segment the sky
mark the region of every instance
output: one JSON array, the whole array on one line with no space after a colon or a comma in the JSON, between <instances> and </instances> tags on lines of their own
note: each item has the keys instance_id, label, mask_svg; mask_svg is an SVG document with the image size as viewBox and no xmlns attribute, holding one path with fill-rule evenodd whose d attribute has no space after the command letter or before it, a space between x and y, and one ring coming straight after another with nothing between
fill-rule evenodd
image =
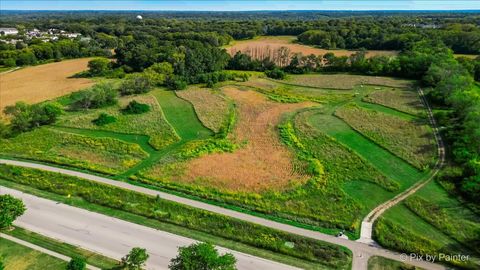
<instances>
[{"instance_id":1,"label":"sky","mask_svg":"<svg viewBox=\"0 0 480 270\"><path fill-rule=\"evenodd\" d=\"M200 0L192 1L172 1L140 0L134 1L128 0L112 1L77 0L57 1L42 1L0 0L0 11L3 10L169 10L202 11L238 11L261 10L465 10L480 9L480 0L371 0L367 1L357 0L333 0L317 1L313 0L307 1L268 0L258 1L243 0L232 1L216 0L204 1Z\"/></svg>"}]
</instances>

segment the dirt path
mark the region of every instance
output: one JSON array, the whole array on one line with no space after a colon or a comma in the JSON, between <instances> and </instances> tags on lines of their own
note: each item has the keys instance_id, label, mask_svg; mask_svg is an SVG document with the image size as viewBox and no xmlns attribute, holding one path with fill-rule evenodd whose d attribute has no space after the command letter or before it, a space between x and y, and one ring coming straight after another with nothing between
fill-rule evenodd
<instances>
[{"instance_id":1,"label":"dirt path","mask_svg":"<svg viewBox=\"0 0 480 270\"><path fill-rule=\"evenodd\" d=\"M445 149L443 141L439 133L439 131L430 106L424 95L422 89L418 88L419 95L427 110L429 120L431 124L437 145L438 159L428 178L417 183L388 201L387 201L373 209L362 221L360 239L356 241L372 244L376 242L372 239L373 226L374 222L387 210L405 199L409 196L413 194L432 180L437 174L443 166L445 161Z\"/></svg>"}]
</instances>

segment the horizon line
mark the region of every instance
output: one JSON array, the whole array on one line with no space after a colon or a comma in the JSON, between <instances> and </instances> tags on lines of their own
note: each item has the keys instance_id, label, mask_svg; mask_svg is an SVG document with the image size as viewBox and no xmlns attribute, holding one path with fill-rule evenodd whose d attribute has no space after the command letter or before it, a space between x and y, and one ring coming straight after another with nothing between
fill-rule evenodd
<instances>
[{"instance_id":1,"label":"horizon line","mask_svg":"<svg viewBox=\"0 0 480 270\"><path fill-rule=\"evenodd\" d=\"M476 11L480 12L480 9L378 9L362 10L354 9L356 10L336 9L327 9L323 10L319 9L313 9L297 10L293 9L277 10L271 10L267 9L263 10L179 10L171 9L173 10L161 9L115 9L53 9L4 9L1 11L148 11L152 11L156 12L160 11L173 12L260 12L266 12L264 11L273 12L287 12L310 11L323 11L333 11L356 12L367 12L404 11L417 11L421 12L430 11L437 12L460 11Z\"/></svg>"}]
</instances>

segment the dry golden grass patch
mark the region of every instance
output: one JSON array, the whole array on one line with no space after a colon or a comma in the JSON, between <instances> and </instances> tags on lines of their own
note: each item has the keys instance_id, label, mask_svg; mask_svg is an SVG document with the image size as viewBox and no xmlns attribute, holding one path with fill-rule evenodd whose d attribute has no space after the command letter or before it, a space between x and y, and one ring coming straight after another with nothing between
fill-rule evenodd
<instances>
[{"instance_id":1,"label":"dry golden grass patch","mask_svg":"<svg viewBox=\"0 0 480 270\"><path fill-rule=\"evenodd\" d=\"M322 88L345 89L351 89L357 85L378 85L394 87L407 87L411 86L412 82L407 80L397 79L389 77L366 76L360 75L338 74L310 74L304 75L289 76L288 83L305 86Z\"/></svg>"},{"instance_id":2,"label":"dry golden grass patch","mask_svg":"<svg viewBox=\"0 0 480 270\"><path fill-rule=\"evenodd\" d=\"M322 49L300 44L294 43L295 37L293 36L266 36L253 39L234 42L231 46L225 46L225 48L229 54L233 55L239 51L250 55L255 59L261 59L267 56L274 58L274 54L279 48L284 47L289 48L291 56L295 53L301 53L304 55L311 55L309 54L322 55L331 52L338 56L349 56L358 51L351 50L334 50ZM385 51L369 50L366 57L377 56L375 55L393 56L398 53L395 51Z\"/></svg>"},{"instance_id":3,"label":"dry golden grass patch","mask_svg":"<svg viewBox=\"0 0 480 270\"><path fill-rule=\"evenodd\" d=\"M416 91L409 90L403 89L394 89L388 90L375 91L369 94L363 98L363 100L372 103L380 104L384 106L390 107L400 111L415 115L420 114L424 108L422 103Z\"/></svg>"},{"instance_id":4,"label":"dry golden grass patch","mask_svg":"<svg viewBox=\"0 0 480 270\"><path fill-rule=\"evenodd\" d=\"M19 101L24 101L28 103L36 103L62 96L86 87L93 85L93 80L82 78L68 78L79 72L86 70L88 62L92 58L83 58L81 59L67 60L60 62L52 63L36 66L28 67L12 72L4 74L0 74L0 110L9 105L12 105Z\"/></svg>"},{"instance_id":5,"label":"dry golden grass patch","mask_svg":"<svg viewBox=\"0 0 480 270\"><path fill-rule=\"evenodd\" d=\"M193 104L196 113L201 122L208 128L215 132L219 132L220 129L225 123L228 119L230 105L227 99L218 91L210 89L204 88L200 88L196 86L190 86L187 90L177 91L176 94L180 97L188 101Z\"/></svg>"},{"instance_id":6,"label":"dry golden grass patch","mask_svg":"<svg viewBox=\"0 0 480 270\"><path fill-rule=\"evenodd\" d=\"M432 133L427 124L411 120L407 120L402 118L376 111L362 108L354 104L349 104L335 111L335 115L341 118L353 128L375 142L419 169L422 169L434 163L435 153L435 142Z\"/></svg>"},{"instance_id":7,"label":"dry golden grass patch","mask_svg":"<svg viewBox=\"0 0 480 270\"><path fill-rule=\"evenodd\" d=\"M231 138L238 143L247 142L246 146L232 153L218 153L206 155L188 162L184 176L179 179L183 182L196 183L205 182L218 188L236 191L261 192L267 190L281 190L288 186L291 180L302 182L309 178L295 171L293 162L294 157L281 142L277 134L276 127L282 115L287 112L313 105L314 103L281 104L269 101L262 95L253 91L242 91L233 86L221 88L227 96L235 101L238 112L238 120Z\"/></svg>"}]
</instances>

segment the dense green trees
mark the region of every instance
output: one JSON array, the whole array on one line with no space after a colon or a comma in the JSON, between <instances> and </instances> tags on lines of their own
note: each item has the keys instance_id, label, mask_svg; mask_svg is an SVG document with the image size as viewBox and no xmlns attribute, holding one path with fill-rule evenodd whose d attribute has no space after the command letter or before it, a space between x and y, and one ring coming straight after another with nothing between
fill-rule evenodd
<instances>
[{"instance_id":1,"label":"dense green trees","mask_svg":"<svg viewBox=\"0 0 480 270\"><path fill-rule=\"evenodd\" d=\"M103 83L105 84L97 84L90 88L82 91L75 92L70 95L71 103L70 107L76 110L80 109L84 109L99 108L111 105L116 104L117 100L117 91L113 89L111 85Z\"/></svg>"},{"instance_id":2,"label":"dense green trees","mask_svg":"<svg viewBox=\"0 0 480 270\"><path fill-rule=\"evenodd\" d=\"M235 270L236 259L233 255L228 253L220 256L214 246L208 243L195 243L188 246L179 248L179 252L178 256L172 259L168 269L175 270Z\"/></svg>"},{"instance_id":3,"label":"dense green trees","mask_svg":"<svg viewBox=\"0 0 480 270\"><path fill-rule=\"evenodd\" d=\"M101 76L106 74L111 68L111 63L109 59L103 58L96 58L88 62L88 66L89 70L88 71L91 76Z\"/></svg>"},{"instance_id":4,"label":"dense green trees","mask_svg":"<svg viewBox=\"0 0 480 270\"><path fill-rule=\"evenodd\" d=\"M0 131L4 137L10 135L14 135L18 133L27 131L42 125L46 125L54 123L59 115L62 113L62 108L58 105L54 103L49 103L29 105L23 102L18 102L14 105L5 107L4 112L7 115L11 117L10 126L9 125L10 130L3 124L1 124Z\"/></svg>"},{"instance_id":5,"label":"dense green trees","mask_svg":"<svg viewBox=\"0 0 480 270\"><path fill-rule=\"evenodd\" d=\"M17 218L22 215L26 210L25 206L21 200L13 197L14 196L8 195L0 195L0 229L5 229L10 227L15 220Z\"/></svg>"}]
</instances>

